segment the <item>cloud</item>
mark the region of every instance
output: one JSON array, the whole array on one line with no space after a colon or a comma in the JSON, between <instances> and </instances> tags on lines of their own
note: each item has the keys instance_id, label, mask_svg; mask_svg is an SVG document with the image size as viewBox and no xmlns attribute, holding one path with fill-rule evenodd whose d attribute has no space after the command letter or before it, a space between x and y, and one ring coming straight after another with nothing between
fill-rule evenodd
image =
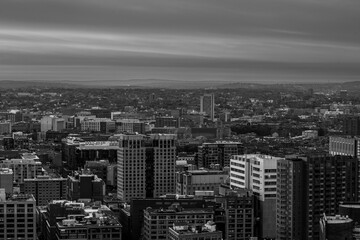
<instances>
[{"instance_id":1,"label":"cloud","mask_svg":"<svg viewBox=\"0 0 360 240\"><path fill-rule=\"evenodd\" d=\"M84 69L88 66L97 66L108 71L118 72L114 68L141 69L141 76L150 78L156 75L154 69L163 68L171 68L168 75L180 76L184 68L193 69L195 78L200 78L201 71L205 76L208 69L231 69L231 79L240 79L248 72L266 77L269 73L288 74L294 77L314 74L328 76L330 71L337 76L352 77L359 77L357 69L360 65L360 32L357 27L360 20L360 2L349 0L296 0L292 1L284 0L194 0L190 1L178 0L55 0L5 0L0 2L0 66L9 70L25 65L44 70L43 66L77 66L75 77L87 76ZM20 71L7 71L6 75L0 73L0 78L15 78ZM32 73L39 77L42 72L35 69ZM105 66L112 66L111 71ZM267 74L259 74L265 70Z\"/></svg>"}]
</instances>

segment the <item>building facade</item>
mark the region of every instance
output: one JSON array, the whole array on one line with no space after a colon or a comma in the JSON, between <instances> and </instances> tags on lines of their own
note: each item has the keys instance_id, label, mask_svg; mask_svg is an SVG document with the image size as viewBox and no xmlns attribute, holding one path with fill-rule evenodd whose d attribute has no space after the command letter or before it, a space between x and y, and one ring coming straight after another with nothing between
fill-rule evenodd
<instances>
[{"instance_id":1,"label":"building facade","mask_svg":"<svg viewBox=\"0 0 360 240\"><path fill-rule=\"evenodd\" d=\"M230 166L230 159L232 155L238 155L243 154L243 147L241 143L237 142L217 142L215 143L204 143L200 146L198 148L198 164L196 164L200 167L209 168L213 165L219 164L221 167Z\"/></svg>"},{"instance_id":2,"label":"building facade","mask_svg":"<svg viewBox=\"0 0 360 240\"><path fill-rule=\"evenodd\" d=\"M200 97L200 111L201 113L205 113L211 120L214 120L215 116L215 99L214 94L204 94L204 95Z\"/></svg>"}]
</instances>

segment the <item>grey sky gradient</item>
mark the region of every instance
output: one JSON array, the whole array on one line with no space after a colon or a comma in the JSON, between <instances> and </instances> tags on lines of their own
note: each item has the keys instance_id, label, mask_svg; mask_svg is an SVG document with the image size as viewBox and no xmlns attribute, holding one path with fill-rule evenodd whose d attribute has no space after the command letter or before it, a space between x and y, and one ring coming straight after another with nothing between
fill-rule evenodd
<instances>
[{"instance_id":1,"label":"grey sky gradient","mask_svg":"<svg viewBox=\"0 0 360 240\"><path fill-rule=\"evenodd\" d=\"M281 82L308 81L347 81L360 80L360 1L353 0L176 0L1 0L0 5L0 80L80 80L148 78L187 80Z\"/></svg>"}]
</instances>

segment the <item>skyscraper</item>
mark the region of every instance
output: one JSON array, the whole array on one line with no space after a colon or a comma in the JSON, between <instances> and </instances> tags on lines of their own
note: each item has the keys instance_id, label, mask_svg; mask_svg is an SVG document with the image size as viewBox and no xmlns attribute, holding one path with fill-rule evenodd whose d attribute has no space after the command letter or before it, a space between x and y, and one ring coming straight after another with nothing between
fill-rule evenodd
<instances>
[{"instance_id":1,"label":"skyscraper","mask_svg":"<svg viewBox=\"0 0 360 240\"><path fill-rule=\"evenodd\" d=\"M278 162L277 197L277 209L276 213L277 217L277 239L309 239L307 240L319 239L319 232L320 228L319 223L323 213L327 215L334 215L338 213L339 203L345 201L357 201L358 197L358 159L350 156L330 156L324 155L314 156L292 156Z\"/></svg>"},{"instance_id":2,"label":"skyscraper","mask_svg":"<svg viewBox=\"0 0 360 240\"><path fill-rule=\"evenodd\" d=\"M230 182L231 188L251 189L258 198L260 202L260 210L261 214L260 219L260 235L264 238L276 238L276 232L276 179L277 161L281 159L276 157L266 155L254 154L247 155L237 155L232 157L230 161Z\"/></svg>"},{"instance_id":3,"label":"skyscraper","mask_svg":"<svg viewBox=\"0 0 360 240\"><path fill-rule=\"evenodd\" d=\"M200 112L204 113L209 116L211 120L214 120L215 110L215 105L214 94L204 94L204 95L200 97Z\"/></svg>"},{"instance_id":4,"label":"skyscraper","mask_svg":"<svg viewBox=\"0 0 360 240\"><path fill-rule=\"evenodd\" d=\"M176 136L172 134L151 134L147 136L143 135L129 135L121 134L116 136L118 136L119 140L118 161L117 177L118 185L117 183L118 190L117 194L120 199L127 202L134 198L155 197L169 193L175 193L175 174L176 152Z\"/></svg>"}]
</instances>

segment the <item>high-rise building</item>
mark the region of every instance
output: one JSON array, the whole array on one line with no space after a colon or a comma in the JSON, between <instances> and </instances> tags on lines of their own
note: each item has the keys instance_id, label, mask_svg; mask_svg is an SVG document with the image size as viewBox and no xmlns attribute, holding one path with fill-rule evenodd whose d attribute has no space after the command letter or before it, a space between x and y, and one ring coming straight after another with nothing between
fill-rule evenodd
<instances>
[{"instance_id":1,"label":"high-rise building","mask_svg":"<svg viewBox=\"0 0 360 240\"><path fill-rule=\"evenodd\" d=\"M285 159L280 161L278 167L279 175L278 173L277 209L276 213L277 217L277 227L278 239L306 239L310 240L319 239L319 222L324 212L327 215L337 215L339 208L339 203L346 201L357 201L358 197L358 161L356 157L346 156L310 155L308 156L290 156Z\"/></svg>"},{"instance_id":2,"label":"high-rise building","mask_svg":"<svg viewBox=\"0 0 360 240\"><path fill-rule=\"evenodd\" d=\"M204 95L200 97L200 112L205 114L208 115L211 120L214 120L215 116L215 101L214 94L204 94Z\"/></svg>"},{"instance_id":3,"label":"high-rise building","mask_svg":"<svg viewBox=\"0 0 360 240\"><path fill-rule=\"evenodd\" d=\"M250 189L258 196L260 203L260 211L261 215L260 220L261 224L260 229L260 235L264 238L276 238L276 194L277 190L276 186L277 162L280 158L266 155L254 154L250 154L248 155L237 155L232 157L230 161L230 184L231 188L237 188Z\"/></svg>"},{"instance_id":4,"label":"high-rise building","mask_svg":"<svg viewBox=\"0 0 360 240\"><path fill-rule=\"evenodd\" d=\"M57 200L66 199L67 195L67 191L66 180L65 178L52 178L49 176L39 176L34 179L24 179L24 183L21 184L20 191L26 194L32 194L36 200L37 205L41 206L47 204L53 200Z\"/></svg>"},{"instance_id":5,"label":"high-rise building","mask_svg":"<svg viewBox=\"0 0 360 240\"><path fill-rule=\"evenodd\" d=\"M195 195L195 191L213 191L215 195L219 195L219 188L221 184L223 184L228 177L229 173L225 171L215 170L188 170L190 171L176 173L176 194L183 195Z\"/></svg>"},{"instance_id":6,"label":"high-rise building","mask_svg":"<svg viewBox=\"0 0 360 240\"><path fill-rule=\"evenodd\" d=\"M297 158L291 158L287 159L280 159L277 163L277 201L276 210L277 220L276 218L277 239L282 240L292 239L295 240L300 240L305 239L304 231L306 224L306 215L304 210L303 210L305 202L305 175L305 162Z\"/></svg>"},{"instance_id":7,"label":"high-rise building","mask_svg":"<svg viewBox=\"0 0 360 240\"><path fill-rule=\"evenodd\" d=\"M118 136L120 149L118 151L118 165L117 172L118 176L117 181L118 181L117 188L118 197L124 201L128 202L132 198L138 197L142 198L147 197L155 197L163 195L167 193L175 193L175 175L176 153L176 136L171 134L151 134L147 136L143 135L128 135L120 134Z\"/></svg>"},{"instance_id":8,"label":"high-rise building","mask_svg":"<svg viewBox=\"0 0 360 240\"><path fill-rule=\"evenodd\" d=\"M241 143L237 142L217 142L215 143L204 143L200 146L198 148L198 161L197 163L198 167L210 168L212 164L213 165L219 164L221 167L230 166L230 160L231 156L243 154L243 146Z\"/></svg>"},{"instance_id":9,"label":"high-rise building","mask_svg":"<svg viewBox=\"0 0 360 240\"><path fill-rule=\"evenodd\" d=\"M24 182L24 179L30 179L44 174L42 167L42 165L40 161L36 161L33 159L11 159L9 160L4 160L0 161L0 168L8 168L12 169L13 173L13 179L14 183L18 184Z\"/></svg>"},{"instance_id":10,"label":"high-rise building","mask_svg":"<svg viewBox=\"0 0 360 240\"><path fill-rule=\"evenodd\" d=\"M85 171L81 173L75 172L73 176L68 176L67 183L67 199L72 201L82 199L89 199L93 201L102 201L105 195L105 184L103 180L99 178L95 175L87 173Z\"/></svg>"},{"instance_id":11,"label":"high-rise building","mask_svg":"<svg viewBox=\"0 0 360 240\"><path fill-rule=\"evenodd\" d=\"M209 221L212 221L214 217L214 211L212 208L190 209L183 209L180 205L175 204L167 209L156 209L148 208L144 210L144 240L159 239L167 239L169 228L173 226L174 223L179 222L185 222L192 223L195 227L197 226L201 227Z\"/></svg>"},{"instance_id":12,"label":"high-rise building","mask_svg":"<svg viewBox=\"0 0 360 240\"><path fill-rule=\"evenodd\" d=\"M223 207L225 211L225 217L226 221L225 226L225 233L224 238L228 240L245 240L250 239L255 236L255 220L257 212L256 204L257 202L255 197L250 190L242 190L229 191L223 199L224 202Z\"/></svg>"},{"instance_id":13,"label":"high-rise building","mask_svg":"<svg viewBox=\"0 0 360 240\"><path fill-rule=\"evenodd\" d=\"M36 201L32 195L26 194L15 194L7 196L4 189L0 189L0 212L1 216L0 227L0 239L14 239L35 240L37 239L36 232Z\"/></svg>"},{"instance_id":14,"label":"high-rise building","mask_svg":"<svg viewBox=\"0 0 360 240\"><path fill-rule=\"evenodd\" d=\"M6 189L5 190L6 194L12 194L13 192L13 173L12 169L6 168L0 168L0 188Z\"/></svg>"}]
</instances>

